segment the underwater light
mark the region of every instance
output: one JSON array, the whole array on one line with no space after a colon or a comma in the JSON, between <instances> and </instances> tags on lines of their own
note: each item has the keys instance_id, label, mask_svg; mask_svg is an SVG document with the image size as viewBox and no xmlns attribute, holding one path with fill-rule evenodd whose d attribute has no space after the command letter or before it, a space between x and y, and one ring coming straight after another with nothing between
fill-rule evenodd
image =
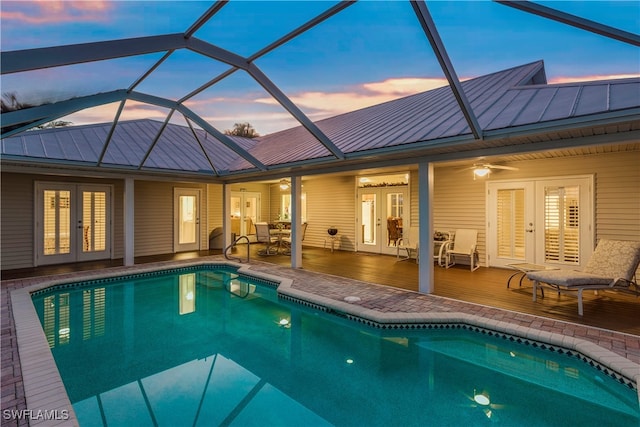
<instances>
[{"instance_id":1,"label":"underwater light","mask_svg":"<svg viewBox=\"0 0 640 427\"><path fill-rule=\"evenodd\" d=\"M283 327L287 327L289 324L289 320L285 318L282 318L278 323L279 325Z\"/></svg>"},{"instance_id":2,"label":"underwater light","mask_svg":"<svg viewBox=\"0 0 640 427\"><path fill-rule=\"evenodd\" d=\"M476 395L474 391L474 397L473 397L475 402L481 405L486 406L490 404L490 400L488 395L485 393L477 394Z\"/></svg>"}]
</instances>

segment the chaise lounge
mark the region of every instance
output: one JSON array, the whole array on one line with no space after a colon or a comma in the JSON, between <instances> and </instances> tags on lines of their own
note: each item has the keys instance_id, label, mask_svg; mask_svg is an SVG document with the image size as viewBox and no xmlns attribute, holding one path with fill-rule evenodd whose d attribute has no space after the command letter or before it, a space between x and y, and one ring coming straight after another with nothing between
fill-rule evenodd
<instances>
[{"instance_id":1,"label":"chaise lounge","mask_svg":"<svg viewBox=\"0 0 640 427\"><path fill-rule=\"evenodd\" d=\"M601 239L583 271L569 270L565 269L536 271L527 273L527 277L533 282L533 301L536 301L538 287L544 286L551 287L559 293L577 292L578 298L578 315L583 316L583 300L582 295L585 290L622 290L633 291L638 295L638 286L634 279L640 260L640 242Z\"/></svg>"}]
</instances>

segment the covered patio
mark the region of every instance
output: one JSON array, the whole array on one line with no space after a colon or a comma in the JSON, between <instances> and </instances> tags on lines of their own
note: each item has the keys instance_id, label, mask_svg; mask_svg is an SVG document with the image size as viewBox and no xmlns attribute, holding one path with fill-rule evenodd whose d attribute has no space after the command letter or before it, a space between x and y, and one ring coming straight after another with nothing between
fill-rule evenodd
<instances>
[{"instance_id":1,"label":"covered patio","mask_svg":"<svg viewBox=\"0 0 640 427\"><path fill-rule=\"evenodd\" d=\"M592 293L585 294L585 315L578 316L576 298L570 295L556 295L548 290L545 297L532 302L532 284L525 278L520 286L518 280L513 280L509 289L506 283L516 270L500 268L483 267L473 272L464 264L447 269L434 266L434 295L460 301L508 311L517 314L532 315L551 322L556 321L568 322L583 326L582 333L586 334L590 328L598 328L637 336L632 339L638 344L636 350L630 348L629 352L640 361L640 320L636 314L640 308L640 298L631 294L616 292L600 292L597 296ZM395 256L337 250L332 252L328 249L313 247L305 247L302 255L304 266L300 271L318 273L328 276L330 282L339 283L343 280L365 282L418 293L418 267L415 260L398 261ZM36 268L2 271L2 282L54 275L65 275L77 272L122 267L122 260L113 260L40 267ZM219 260L225 260L218 250L212 250L150 256L136 258L136 264L182 261L204 257ZM251 244L249 253L250 265L271 264L287 268L291 261L289 255L261 256L257 253L263 246L259 244ZM231 253L231 257L246 261L247 245L241 244ZM286 270L278 269L280 275Z\"/></svg>"}]
</instances>

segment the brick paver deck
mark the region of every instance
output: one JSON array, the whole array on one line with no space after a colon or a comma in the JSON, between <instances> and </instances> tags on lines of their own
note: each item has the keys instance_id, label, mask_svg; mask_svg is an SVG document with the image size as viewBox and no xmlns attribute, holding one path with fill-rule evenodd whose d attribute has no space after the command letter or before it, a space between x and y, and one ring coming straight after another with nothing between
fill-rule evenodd
<instances>
[{"instance_id":1,"label":"brick paver deck","mask_svg":"<svg viewBox=\"0 0 640 427\"><path fill-rule=\"evenodd\" d=\"M452 320L470 322L482 327L499 329L531 339L552 340L557 345L577 345L578 351L591 353L589 357L611 367L637 383L640 378L640 337L632 335L575 324L474 304L329 275L293 269L254 260L249 267L251 272L289 279L281 287L282 292L296 299L302 299L362 318L366 318L375 322L390 323L442 321ZM190 264L208 262L226 262L220 255L192 261L173 261L127 267L117 267L103 270L7 281L2 281L1 306L1 360L2 366L1 411L34 409L28 408L23 375L23 364L18 347L15 319L22 317L15 314L11 299L12 292L54 280L58 282L85 280L102 276L132 273L145 270L167 268ZM2 426L13 426L30 425L26 420L6 419L2 418ZM64 425L60 421L47 423L31 423L31 425ZM351 303L345 301L345 297L358 297L358 301Z\"/></svg>"}]
</instances>

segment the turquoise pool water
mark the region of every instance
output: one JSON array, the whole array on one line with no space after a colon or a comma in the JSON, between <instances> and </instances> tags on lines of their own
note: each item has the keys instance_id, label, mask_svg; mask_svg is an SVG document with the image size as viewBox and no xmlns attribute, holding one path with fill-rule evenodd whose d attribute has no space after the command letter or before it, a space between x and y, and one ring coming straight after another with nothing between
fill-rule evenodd
<instances>
[{"instance_id":1,"label":"turquoise pool water","mask_svg":"<svg viewBox=\"0 0 640 427\"><path fill-rule=\"evenodd\" d=\"M240 279L229 270L204 268L183 270L86 284L39 292L32 297L52 352L81 426L192 426L196 425L279 426L457 426L461 425L566 426L639 425L638 393L574 356L543 349L460 327L446 329L385 331L356 324L336 316L278 300L275 289L257 279Z\"/></svg>"}]
</instances>

